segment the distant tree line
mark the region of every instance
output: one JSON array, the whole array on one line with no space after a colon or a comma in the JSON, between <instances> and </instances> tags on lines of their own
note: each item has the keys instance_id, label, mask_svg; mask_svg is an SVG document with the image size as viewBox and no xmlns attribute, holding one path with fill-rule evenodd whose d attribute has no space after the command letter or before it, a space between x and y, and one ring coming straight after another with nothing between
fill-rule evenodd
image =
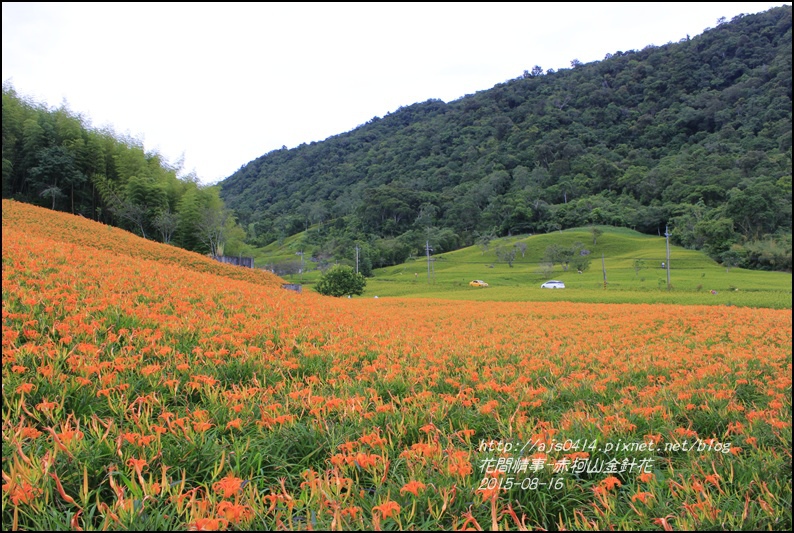
<instances>
[{"instance_id":1,"label":"distant tree line","mask_svg":"<svg viewBox=\"0 0 794 533\"><path fill-rule=\"evenodd\" d=\"M171 165L156 152L145 152L140 142L105 129L92 129L82 117L71 112L65 105L52 109L17 94L10 83L4 83L2 98L2 196L67 212L126 229L145 238L172 244L196 252L216 254L241 252L244 245L245 233L221 199L218 187L201 186L194 175L178 176L180 168Z\"/></svg>"},{"instance_id":2,"label":"distant tree line","mask_svg":"<svg viewBox=\"0 0 794 533\"><path fill-rule=\"evenodd\" d=\"M251 243L262 246L305 231L302 243L319 256L350 261L357 242L369 267L394 264L423 253L428 239L439 252L477 243L486 237L545 232L597 224L629 227L648 234L661 234L669 226L674 244L705 251L717 260L754 268L791 270L791 6L783 6L756 15L741 16L682 42L612 53L601 61L548 72L538 65L517 78L449 103L435 100L414 104L321 142L273 151L251 162L221 183L221 196L238 215Z\"/></svg>"}]
</instances>

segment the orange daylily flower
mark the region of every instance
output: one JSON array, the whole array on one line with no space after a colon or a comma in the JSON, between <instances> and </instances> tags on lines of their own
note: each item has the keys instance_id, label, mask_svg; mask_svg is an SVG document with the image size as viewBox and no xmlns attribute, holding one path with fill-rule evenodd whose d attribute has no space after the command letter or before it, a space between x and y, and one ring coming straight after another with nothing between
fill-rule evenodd
<instances>
[{"instance_id":1,"label":"orange daylily flower","mask_svg":"<svg viewBox=\"0 0 794 533\"><path fill-rule=\"evenodd\" d=\"M640 501L644 503L649 499L653 498L653 494L649 492L639 492L635 494L631 497L632 502L636 501Z\"/></svg>"},{"instance_id":2,"label":"orange daylily flower","mask_svg":"<svg viewBox=\"0 0 794 533\"><path fill-rule=\"evenodd\" d=\"M403 494L407 492L413 494L414 496L418 496L418 493L426 488L425 484L418 481L410 481L403 486L400 490L400 493Z\"/></svg>"},{"instance_id":3,"label":"orange daylily flower","mask_svg":"<svg viewBox=\"0 0 794 533\"><path fill-rule=\"evenodd\" d=\"M217 513L223 515L229 523L236 524L247 521L253 518L254 514L250 506L239 504L234 504L227 501L223 501L218 504L217 509Z\"/></svg>"},{"instance_id":4,"label":"orange daylily flower","mask_svg":"<svg viewBox=\"0 0 794 533\"><path fill-rule=\"evenodd\" d=\"M213 490L223 498L229 498L238 492L242 488L243 480L232 475L228 475L213 485Z\"/></svg>"},{"instance_id":5,"label":"orange daylily flower","mask_svg":"<svg viewBox=\"0 0 794 533\"><path fill-rule=\"evenodd\" d=\"M2 490L10 494L10 499L15 506L22 504L31 504L43 491L35 487L26 481L18 482L11 481L2 485Z\"/></svg>"},{"instance_id":6,"label":"orange daylily flower","mask_svg":"<svg viewBox=\"0 0 794 533\"><path fill-rule=\"evenodd\" d=\"M31 392L35 389L35 385L31 383L23 383L16 388L16 392L20 394L26 394Z\"/></svg>"},{"instance_id":7,"label":"orange daylily flower","mask_svg":"<svg viewBox=\"0 0 794 533\"><path fill-rule=\"evenodd\" d=\"M378 511L384 519L391 517L394 514L399 514L401 510L401 506L395 501L387 500L381 504L372 508L373 511Z\"/></svg>"},{"instance_id":8,"label":"orange daylily flower","mask_svg":"<svg viewBox=\"0 0 794 533\"><path fill-rule=\"evenodd\" d=\"M130 458L127 462L126 465L132 467L136 473L136 474L140 475L144 467L146 467L148 463L145 459Z\"/></svg>"}]
</instances>

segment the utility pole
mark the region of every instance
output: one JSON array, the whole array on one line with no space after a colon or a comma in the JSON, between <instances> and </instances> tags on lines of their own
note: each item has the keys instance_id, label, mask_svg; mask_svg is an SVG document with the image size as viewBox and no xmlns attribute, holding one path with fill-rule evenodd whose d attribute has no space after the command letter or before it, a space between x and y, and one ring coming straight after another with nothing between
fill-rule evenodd
<instances>
[{"instance_id":1,"label":"utility pole","mask_svg":"<svg viewBox=\"0 0 794 533\"><path fill-rule=\"evenodd\" d=\"M665 238L666 236L666 262L667 284L667 290L669 291L671 290L670 269L670 252L669 239L670 235L668 230L668 226L666 224Z\"/></svg>"},{"instance_id":2,"label":"utility pole","mask_svg":"<svg viewBox=\"0 0 794 533\"><path fill-rule=\"evenodd\" d=\"M602 265L603 279L604 287L605 291L607 287L607 276L605 266L605 260L603 252L602 254Z\"/></svg>"},{"instance_id":3,"label":"utility pole","mask_svg":"<svg viewBox=\"0 0 794 533\"><path fill-rule=\"evenodd\" d=\"M359 271L359 247L357 243L355 248L356 254L356 272L358 275Z\"/></svg>"},{"instance_id":4,"label":"utility pole","mask_svg":"<svg viewBox=\"0 0 794 533\"><path fill-rule=\"evenodd\" d=\"M426 241L426 253L427 261L428 283L430 283L430 252L429 241L430 240Z\"/></svg>"},{"instance_id":5,"label":"utility pole","mask_svg":"<svg viewBox=\"0 0 794 533\"><path fill-rule=\"evenodd\" d=\"M296 252L296 255L299 255L301 258L300 277L301 281L302 279L302 275L304 268L304 252L302 251L298 252Z\"/></svg>"}]
</instances>

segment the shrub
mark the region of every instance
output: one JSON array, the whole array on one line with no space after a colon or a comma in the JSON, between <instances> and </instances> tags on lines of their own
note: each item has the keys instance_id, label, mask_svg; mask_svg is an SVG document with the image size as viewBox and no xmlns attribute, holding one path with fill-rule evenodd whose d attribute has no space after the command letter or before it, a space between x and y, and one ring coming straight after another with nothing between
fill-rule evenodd
<instances>
[{"instance_id":1,"label":"shrub","mask_svg":"<svg viewBox=\"0 0 794 533\"><path fill-rule=\"evenodd\" d=\"M324 295L340 297L346 295L361 295L366 285L366 280L362 274L354 272L353 267L339 265L331 268L323 275L315 287L316 291Z\"/></svg>"}]
</instances>

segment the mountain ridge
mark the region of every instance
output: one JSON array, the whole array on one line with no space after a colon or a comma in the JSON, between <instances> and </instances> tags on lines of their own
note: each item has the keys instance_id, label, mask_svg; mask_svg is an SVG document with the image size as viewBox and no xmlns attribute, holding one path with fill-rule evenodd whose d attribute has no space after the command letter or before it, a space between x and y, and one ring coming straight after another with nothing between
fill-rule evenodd
<instances>
[{"instance_id":1,"label":"mountain ridge","mask_svg":"<svg viewBox=\"0 0 794 533\"><path fill-rule=\"evenodd\" d=\"M396 256L414 253L430 238L454 248L474 243L479 236L548 231L591 224L624 226L655 234L669 224L677 244L706 251L717 260L736 246L745 254L755 241L777 241L785 249L791 216L791 7L785 6L754 15L739 16L686 41L607 55L605 60L552 72L536 67L522 76L447 103L434 99L410 105L323 141L270 152L246 164L219 185L226 204L236 212L251 241L260 246L320 225L312 239L328 254L339 257L352 241L363 242L374 265L400 263L400 257L385 257L396 244L405 249Z\"/></svg>"}]
</instances>

